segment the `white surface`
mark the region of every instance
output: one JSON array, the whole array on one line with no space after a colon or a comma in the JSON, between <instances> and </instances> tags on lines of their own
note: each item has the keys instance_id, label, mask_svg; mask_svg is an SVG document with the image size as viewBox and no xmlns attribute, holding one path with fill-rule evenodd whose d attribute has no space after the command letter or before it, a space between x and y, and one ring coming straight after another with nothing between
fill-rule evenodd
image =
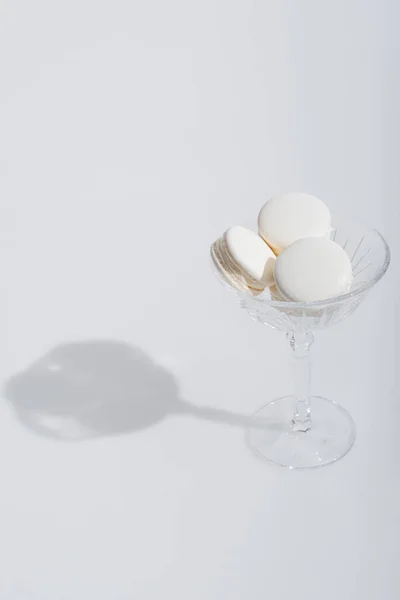
<instances>
[{"instance_id":1,"label":"white surface","mask_svg":"<svg viewBox=\"0 0 400 600\"><path fill-rule=\"evenodd\" d=\"M272 198L266 202L259 213L258 222L259 233L263 238L274 250L277 255L293 243L303 238L328 236L331 229L331 218L329 209L323 201L311 195L303 193L288 193Z\"/></svg>"},{"instance_id":2,"label":"white surface","mask_svg":"<svg viewBox=\"0 0 400 600\"><path fill-rule=\"evenodd\" d=\"M276 286L280 294L285 298L292 301L309 302L323 300L336 297L349 291L352 280L352 267L349 256L341 246L333 241L326 238L311 237L298 240L285 249L277 258L274 271Z\"/></svg>"},{"instance_id":3,"label":"white surface","mask_svg":"<svg viewBox=\"0 0 400 600\"><path fill-rule=\"evenodd\" d=\"M275 260L275 255L266 243L254 232L246 228L239 226L235 226L230 228L225 232L224 237L229 253L236 263L244 272L245 279L247 280L246 274L250 275L264 286L272 285L274 280L273 276L273 272ZM252 283L250 278L249 285Z\"/></svg>"},{"instance_id":4,"label":"white surface","mask_svg":"<svg viewBox=\"0 0 400 600\"><path fill-rule=\"evenodd\" d=\"M0 369L5 388L0 409L0 598L10 600L226 600L252 599L397 600L400 593L398 555L400 550L399 383L394 374L399 363L398 236L399 219L398 142L399 137L398 6L397 0L275 1L222 0L150 2L75 0L67 2L3 0L0 10L1 102L0 120L1 338ZM291 391L285 336L255 324L232 303L209 272L208 245L228 226L251 219L268 196L290 189L306 190L326 200L331 209L361 215L385 232L393 250L393 263L388 275L349 321L316 336L313 391L343 402L359 427L356 446L343 462L318 472L292 473L266 466L249 455L235 413L250 413L263 402ZM86 438L75 443L52 437L59 427L61 437Z\"/></svg>"}]
</instances>

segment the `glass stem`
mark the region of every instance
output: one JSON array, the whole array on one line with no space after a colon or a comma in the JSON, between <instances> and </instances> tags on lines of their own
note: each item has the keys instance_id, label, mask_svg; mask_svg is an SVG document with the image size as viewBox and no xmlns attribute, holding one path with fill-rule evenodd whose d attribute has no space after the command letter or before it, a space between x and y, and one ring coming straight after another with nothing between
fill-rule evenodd
<instances>
[{"instance_id":1,"label":"glass stem","mask_svg":"<svg viewBox=\"0 0 400 600\"><path fill-rule=\"evenodd\" d=\"M293 373L295 389L295 407L292 419L292 427L294 431L307 432L311 427L310 384L311 375L310 352L310 348L314 340L314 335L310 332L292 332L287 334L287 338L292 351Z\"/></svg>"}]
</instances>

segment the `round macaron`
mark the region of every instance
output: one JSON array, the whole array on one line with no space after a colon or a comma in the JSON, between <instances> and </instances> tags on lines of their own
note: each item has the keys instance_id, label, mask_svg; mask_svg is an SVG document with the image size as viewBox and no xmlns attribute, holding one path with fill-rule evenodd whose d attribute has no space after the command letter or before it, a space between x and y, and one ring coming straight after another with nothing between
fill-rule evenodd
<instances>
[{"instance_id":1,"label":"round macaron","mask_svg":"<svg viewBox=\"0 0 400 600\"><path fill-rule=\"evenodd\" d=\"M338 244L326 238L320 237L311 237L296 241L283 251L276 259L274 273L276 286L283 298L290 301L309 302L328 299L348 292L353 278L351 262L345 250Z\"/></svg>"},{"instance_id":2,"label":"round macaron","mask_svg":"<svg viewBox=\"0 0 400 600\"><path fill-rule=\"evenodd\" d=\"M244 227L236 226L227 230L221 239L216 241L211 248L211 256L217 268L228 282L234 287L243 291L249 290L260 292L274 283L273 271L276 257L268 245L254 232Z\"/></svg>"},{"instance_id":3,"label":"round macaron","mask_svg":"<svg viewBox=\"0 0 400 600\"><path fill-rule=\"evenodd\" d=\"M292 243L303 238L328 236L331 229L331 219L329 210L323 202L314 196L303 193L290 193L272 198L263 206L259 214L258 221L259 234L273 250L275 254L279 254Z\"/></svg>"}]
</instances>

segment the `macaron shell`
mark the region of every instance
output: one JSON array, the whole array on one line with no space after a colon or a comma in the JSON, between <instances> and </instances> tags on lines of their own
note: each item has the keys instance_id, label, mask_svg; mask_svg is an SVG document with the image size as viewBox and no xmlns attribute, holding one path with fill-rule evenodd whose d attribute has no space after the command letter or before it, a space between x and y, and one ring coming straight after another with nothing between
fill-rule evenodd
<instances>
[{"instance_id":1,"label":"macaron shell","mask_svg":"<svg viewBox=\"0 0 400 600\"><path fill-rule=\"evenodd\" d=\"M227 257L224 239L222 237L212 244L210 250L211 258L219 274L227 284L238 291L248 293L253 296L259 294L264 289L260 287L259 289L249 287L240 272L236 269L232 268L231 264L227 261Z\"/></svg>"},{"instance_id":2,"label":"macaron shell","mask_svg":"<svg viewBox=\"0 0 400 600\"><path fill-rule=\"evenodd\" d=\"M254 282L249 281L250 285L254 285L255 280L256 286L264 288L269 285L273 284L273 270L276 257L271 249L257 234L250 230L239 226L228 229L224 235L224 239L229 256L245 277L251 278Z\"/></svg>"},{"instance_id":3,"label":"macaron shell","mask_svg":"<svg viewBox=\"0 0 400 600\"><path fill-rule=\"evenodd\" d=\"M210 250L211 257L216 268L218 272L227 283L239 291L245 291L243 283L239 278L235 277L231 270L226 268L221 249L222 237L213 243Z\"/></svg>"},{"instance_id":4,"label":"macaron shell","mask_svg":"<svg viewBox=\"0 0 400 600\"><path fill-rule=\"evenodd\" d=\"M259 214L258 221L259 234L273 250L278 255L287 247L299 239L311 237L323 237L328 236L331 229L331 219L328 207L319 199L308 194L300 193L290 193L272 198L263 206Z\"/></svg>"},{"instance_id":5,"label":"macaron shell","mask_svg":"<svg viewBox=\"0 0 400 600\"><path fill-rule=\"evenodd\" d=\"M299 240L291 245L279 255L276 261L274 271L276 286L283 298L290 301L309 302L328 299L348 292L353 278L351 263L347 254L340 245L326 238L308 238Z\"/></svg>"}]
</instances>

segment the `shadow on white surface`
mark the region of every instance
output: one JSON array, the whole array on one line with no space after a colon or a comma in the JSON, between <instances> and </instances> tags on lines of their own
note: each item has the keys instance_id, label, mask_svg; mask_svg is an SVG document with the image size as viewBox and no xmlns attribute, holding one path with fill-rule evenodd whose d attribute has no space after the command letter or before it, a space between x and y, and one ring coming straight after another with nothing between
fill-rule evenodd
<instances>
[{"instance_id":1,"label":"shadow on white surface","mask_svg":"<svg viewBox=\"0 0 400 600\"><path fill-rule=\"evenodd\" d=\"M163 367L154 363L152 359L141 350L123 342L108 340L94 340L61 344L53 349L22 372L11 377L4 387L5 396L21 422L35 433L58 440L73 441L123 434L128 434L148 428L173 415L186 415L213 422L246 428L254 422L251 417L209 407L198 407L180 399L178 383L173 375ZM263 427L267 424L259 422Z\"/></svg>"}]
</instances>

